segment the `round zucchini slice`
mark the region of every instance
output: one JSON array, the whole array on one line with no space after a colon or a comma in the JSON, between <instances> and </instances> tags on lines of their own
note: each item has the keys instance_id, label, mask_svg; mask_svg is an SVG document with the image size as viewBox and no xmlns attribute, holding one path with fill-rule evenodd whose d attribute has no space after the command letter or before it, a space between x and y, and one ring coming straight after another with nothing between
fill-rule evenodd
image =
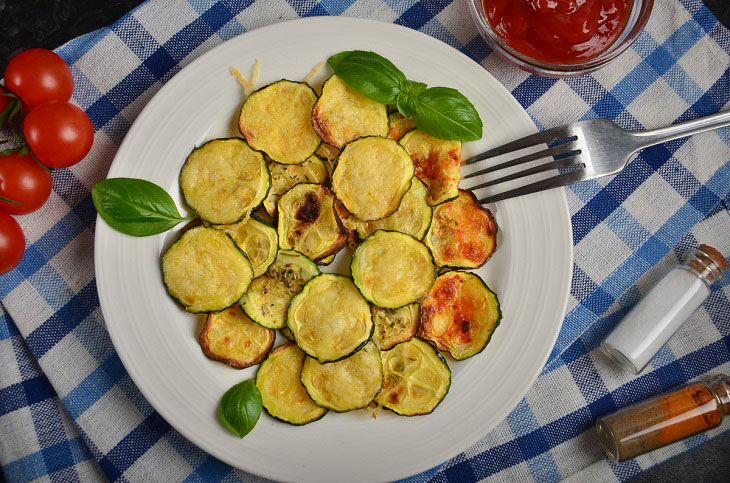
<instances>
[{"instance_id":1,"label":"round zucchini slice","mask_svg":"<svg viewBox=\"0 0 730 483\"><path fill-rule=\"evenodd\" d=\"M298 183L313 183L322 184L326 183L329 177L328 171L323 161L318 156L313 155L304 162L299 164L291 165L286 165L273 162L269 162L269 168L271 173L272 185L268 195L264 202L264 206L268 214L272 217L277 216L277 204L280 197Z\"/></svg>"},{"instance_id":2,"label":"round zucchini slice","mask_svg":"<svg viewBox=\"0 0 730 483\"><path fill-rule=\"evenodd\" d=\"M409 416L428 414L432 412L444 398L449 389L451 381L451 372L445 359L430 345L426 342L417 338L397 345L392 349L381 353L384 377L384 383L381 391L375 399L376 403L391 410L400 415Z\"/></svg>"},{"instance_id":3,"label":"round zucchini slice","mask_svg":"<svg viewBox=\"0 0 730 483\"><path fill-rule=\"evenodd\" d=\"M466 359L482 351L487 345L502 316L497 296L475 273L452 271L439 276L429 294L421 303L421 325L419 331L419 336L435 343L438 349L448 352L456 360Z\"/></svg>"},{"instance_id":4,"label":"round zucchini slice","mask_svg":"<svg viewBox=\"0 0 730 483\"><path fill-rule=\"evenodd\" d=\"M256 374L256 385L260 392L263 406L272 417L294 425L304 425L322 418L326 414L327 409L320 407L310 398L300 380L300 373L306 356L292 341L274 349L260 366Z\"/></svg>"},{"instance_id":5,"label":"round zucchini slice","mask_svg":"<svg viewBox=\"0 0 730 483\"><path fill-rule=\"evenodd\" d=\"M199 341L203 352L208 358L225 363L234 368L241 369L257 364L263 360L270 351L274 343L276 335L274 331L264 328L250 320L237 304L225 310L208 315L205 325L199 337Z\"/></svg>"},{"instance_id":6,"label":"round zucchini slice","mask_svg":"<svg viewBox=\"0 0 730 483\"><path fill-rule=\"evenodd\" d=\"M371 311L375 328L373 336L373 340L381 350L389 350L398 344L404 342L411 340L417 331L420 319L420 306L417 302L397 309L384 309L374 306L371 307Z\"/></svg>"},{"instance_id":7,"label":"round zucchini slice","mask_svg":"<svg viewBox=\"0 0 730 483\"><path fill-rule=\"evenodd\" d=\"M311 357L307 357L302 367L301 378L302 383L313 401L320 406L338 412L344 412L364 408L370 404L381 389L383 380L383 373L380 352L373 342L368 342L362 349L352 356L337 362L321 364Z\"/></svg>"},{"instance_id":8,"label":"round zucchini slice","mask_svg":"<svg viewBox=\"0 0 730 483\"><path fill-rule=\"evenodd\" d=\"M431 224L433 209L427 202L428 189L418 178L414 177L411 182L411 187L403 198L397 211L391 215L381 220L366 222L360 220L346 210L340 201L336 201L335 209L343 225L347 230L356 232L360 239L364 239L379 229L396 231L410 235L420 240L425 236Z\"/></svg>"},{"instance_id":9,"label":"round zucchini slice","mask_svg":"<svg viewBox=\"0 0 730 483\"><path fill-rule=\"evenodd\" d=\"M329 178L331 179L336 161L340 153L340 150L326 143L322 143L315 153L317 155L322 159L328 171Z\"/></svg>"},{"instance_id":10,"label":"round zucchini slice","mask_svg":"<svg viewBox=\"0 0 730 483\"><path fill-rule=\"evenodd\" d=\"M264 87L250 94L242 106L239 121L239 130L253 148L264 152L274 161L284 164L296 164L304 162L316 151L321 141L311 125L312 109L317 99L316 92L306 83L287 80L280 80Z\"/></svg>"},{"instance_id":11,"label":"round zucchini slice","mask_svg":"<svg viewBox=\"0 0 730 483\"><path fill-rule=\"evenodd\" d=\"M341 226L334 212L334 196L328 188L319 184L307 183L299 183L280 197L278 204L278 227L279 243L282 248L296 250L306 255L316 262L338 252L346 244L347 235Z\"/></svg>"},{"instance_id":12,"label":"round zucchini slice","mask_svg":"<svg viewBox=\"0 0 730 483\"><path fill-rule=\"evenodd\" d=\"M282 250L277 254L274 262L263 275L253 280L249 288L241 300L241 305L248 316L255 322L268 329L280 329L286 327L287 309L292 298L301 291L305 284L321 272L313 261L300 253L293 250Z\"/></svg>"},{"instance_id":13,"label":"round zucchini slice","mask_svg":"<svg viewBox=\"0 0 730 483\"><path fill-rule=\"evenodd\" d=\"M400 112L393 112L389 114L389 130L388 137L397 141L398 141L409 131L416 127L415 122L412 118L405 118Z\"/></svg>"},{"instance_id":14,"label":"round zucchini slice","mask_svg":"<svg viewBox=\"0 0 730 483\"><path fill-rule=\"evenodd\" d=\"M476 268L482 265L490 258L496 247L496 239L498 228L495 220L490 211L480 205L475 195L469 191L459 190L458 198L435 207L431 226L425 238L425 243L431 250L437 265L441 267L462 268Z\"/></svg>"},{"instance_id":15,"label":"round zucchini slice","mask_svg":"<svg viewBox=\"0 0 730 483\"><path fill-rule=\"evenodd\" d=\"M396 141L383 137L372 136L358 139L348 144L339 156L332 178L332 189L348 210L362 221L371 221L381 219L394 213L398 208L403 197L410 188L414 170L413 162L406 151Z\"/></svg>"},{"instance_id":16,"label":"round zucchini slice","mask_svg":"<svg viewBox=\"0 0 730 483\"><path fill-rule=\"evenodd\" d=\"M432 207L458 197L458 184L460 179L461 141L447 141L434 138L417 129L413 129L403 136L400 142L412 158L415 165L415 175L425 183L429 189L428 202Z\"/></svg>"},{"instance_id":17,"label":"round zucchini slice","mask_svg":"<svg viewBox=\"0 0 730 483\"><path fill-rule=\"evenodd\" d=\"M355 139L368 135L386 136L388 132L388 119L386 109L386 105L369 99L358 92L336 75L332 75L323 85L321 94L312 111L312 124L315 130L324 142L340 149L346 144Z\"/></svg>"},{"instance_id":18,"label":"round zucchini slice","mask_svg":"<svg viewBox=\"0 0 730 483\"><path fill-rule=\"evenodd\" d=\"M195 313L220 311L236 303L247 290L253 278L253 268L247 257L238 247L230 236L221 230L200 226L187 230L162 256L163 279L170 295L181 303L187 311Z\"/></svg>"},{"instance_id":19,"label":"round zucchini slice","mask_svg":"<svg viewBox=\"0 0 730 483\"><path fill-rule=\"evenodd\" d=\"M188 157L180 172L179 182L186 204L198 213L202 219L214 224L224 224L237 222L253 210L266 198L271 182L268 167L262 154L251 149L243 139L237 138L212 140L194 149Z\"/></svg>"},{"instance_id":20,"label":"round zucchini slice","mask_svg":"<svg viewBox=\"0 0 730 483\"><path fill-rule=\"evenodd\" d=\"M351 263L351 271L355 284L365 298L378 307L396 309L414 302L425 296L435 281L435 269L430 251L427 247L413 237L398 232L379 230L365 240L354 252Z\"/></svg>"},{"instance_id":21,"label":"round zucchini slice","mask_svg":"<svg viewBox=\"0 0 730 483\"><path fill-rule=\"evenodd\" d=\"M276 257L278 249L278 236L276 230L272 227L251 217L230 225L216 225L215 228L222 230L229 234L238 246L248 257L252 264L255 278L263 274L274 261Z\"/></svg>"},{"instance_id":22,"label":"round zucchini slice","mask_svg":"<svg viewBox=\"0 0 730 483\"><path fill-rule=\"evenodd\" d=\"M322 274L309 281L300 293L293 298L289 306L287 324L298 346L308 355L316 359L321 363L333 362L347 357L360 350L371 337L373 326L369 305L349 278L338 274Z\"/></svg>"}]
</instances>

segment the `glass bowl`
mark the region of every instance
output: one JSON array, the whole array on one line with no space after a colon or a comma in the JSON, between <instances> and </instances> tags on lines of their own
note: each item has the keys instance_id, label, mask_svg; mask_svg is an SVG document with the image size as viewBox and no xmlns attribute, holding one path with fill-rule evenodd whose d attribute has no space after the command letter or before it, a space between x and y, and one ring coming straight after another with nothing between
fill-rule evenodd
<instances>
[{"instance_id":1,"label":"glass bowl","mask_svg":"<svg viewBox=\"0 0 730 483\"><path fill-rule=\"evenodd\" d=\"M500 37L495 33L486 17L482 0L467 0L471 14L479 32L493 50L509 62L527 71L544 76L557 77L571 77L591 72L605 65L617 57L628 48L642 30L647 22L652 10L654 0L634 0L632 9L624 30L613 44L599 55L589 59L570 64L556 64L542 62L529 57L512 48Z\"/></svg>"}]
</instances>

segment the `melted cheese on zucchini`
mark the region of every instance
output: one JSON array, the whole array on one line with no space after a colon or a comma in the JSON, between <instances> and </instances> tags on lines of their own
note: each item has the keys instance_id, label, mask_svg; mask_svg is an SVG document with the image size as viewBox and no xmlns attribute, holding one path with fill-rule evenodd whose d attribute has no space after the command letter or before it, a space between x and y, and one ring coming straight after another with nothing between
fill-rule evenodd
<instances>
[{"instance_id":1,"label":"melted cheese on zucchini","mask_svg":"<svg viewBox=\"0 0 730 483\"><path fill-rule=\"evenodd\" d=\"M406 118L398 112L389 113L389 130L388 137L397 141L398 141L409 131L416 127L415 122L412 118Z\"/></svg>"},{"instance_id":2,"label":"melted cheese on zucchini","mask_svg":"<svg viewBox=\"0 0 730 483\"><path fill-rule=\"evenodd\" d=\"M398 208L404 195L410 188L414 170L414 165L407 152L394 140L382 137L364 137L349 143L339 156L332 178L332 187L337 197L351 213L361 220L370 221L381 219L394 213Z\"/></svg>"},{"instance_id":3,"label":"melted cheese on zucchini","mask_svg":"<svg viewBox=\"0 0 730 483\"><path fill-rule=\"evenodd\" d=\"M199 342L204 353L208 358L225 363L236 369L242 369L258 363L266 357L274 343L275 337L275 331L264 328L250 320L243 312L239 305L234 305L226 310L208 315L205 325L199 337Z\"/></svg>"},{"instance_id":4,"label":"melted cheese on zucchini","mask_svg":"<svg viewBox=\"0 0 730 483\"><path fill-rule=\"evenodd\" d=\"M180 173L179 182L186 204L196 211L203 219L215 224L233 223L239 221L264 200L270 187L269 171L262 154L251 149L243 139L237 138L212 140L193 150L187 159Z\"/></svg>"},{"instance_id":5,"label":"melted cheese on zucchini","mask_svg":"<svg viewBox=\"0 0 730 483\"><path fill-rule=\"evenodd\" d=\"M229 225L217 225L215 228L222 230L229 234L240 248L247 256L252 264L254 272L254 277L260 277L274 261L276 257L278 249L278 237L275 229L253 218L247 218L242 221Z\"/></svg>"},{"instance_id":6,"label":"melted cheese on zucchini","mask_svg":"<svg viewBox=\"0 0 730 483\"><path fill-rule=\"evenodd\" d=\"M268 195L264 202L264 206L268 214L273 217L277 214L277 204L280 197L298 183L312 183L323 184L328 180L329 174L325 165L321 159L317 156L313 155L304 162L299 164L291 165L285 165L273 162L268 163L271 174L272 185Z\"/></svg>"},{"instance_id":7,"label":"melted cheese on zucchini","mask_svg":"<svg viewBox=\"0 0 730 483\"><path fill-rule=\"evenodd\" d=\"M383 309L375 306L371 306L371 310L375 327L373 338L374 341L381 350L389 350L398 344L410 340L416 332L420 321L420 306L417 302L397 309Z\"/></svg>"},{"instance_id":8,"label":"melted cheese on zucchini","mask_svg":"<svg viewBox=\"0 0 730 483\"><path fill-rule=\"evenodd\" d=\"M411 236L396 232L379 230L369 237L357 247L351 262L351 272L356 285L366 299L382 308L398 308L414 302L425 296L435 281L435 270L431 254L427 247Z\"/></svg>"},{"instance_id":9,"label":"melted cheese on zucchini","mask_svg":"<svg viewBox=\"0 0 730 483\"><path fill-rule=\"evenodd\" d=\"M312 123L317 134L327 143L341 149L344 145L357 138L371 135L386 136L388 132L388 119L385 105L369 99L356 91L336 75L332 75L323 85L322 94L312 110Z\"/></svg>"},{"instance_id":10,"label":"melted cheese on zucchini","mask_svg":"<svg viewBox=\"0 0 730 483\"><path fill-rule=\"evenodd\" d=\"M274 161L284 164L297 164L305 161L315 152L321 141L311 125L311 111L318 97L308 84L286 80L281 80L253 92L243 104L239 120L239 129L251 146L255 149L263 151Z\"/></svg>"},{"instance_id":11,"label":"melted cheese on zucchini","mask_svg":"<svg viewBox=\"0 0 730 483\"><path fill-rule=\"evenodd\" d=\"M327 409L320 407L310 398L300 380L300 373L306 355L292 342L280 346L273 350L265 361L260 366L256 375L256 385L260 392L263 406L271 416L294 425L304 425L322 418L326 414Z\"/></svg>"},{"instance_id":12,"label":"melted cheese on zucchini","mask_svg":"<svg viewBox=\"0 0 730 483\"><path fill-rule=\"evenodd\" d=\"M222 310L237 302L247 290L253 278L253 268L247 257L236 245L229 235L219 230L198 226L188 230L166 251L162 258L163 279L170 295L176 299L190 312L210 312Z\"/></svg>"},{"instance_id":13,"label":"melted cheese on zucchini","mask_svg":"<svg viewBox=\"0 0 730 483\"><path fill-rule=\"evenodd\" d=\"M455 198L458 194L458 184L460 179L461 141L446 141L434 138L417 129L408 132L400 141L412 158L415 165L415 175L425 183L429 189L428 203L433 206Z\"/></svg>"},{"instance_id":14,"label":"melted cheese on zucchini","mask_svg":"<svg viewBox=\"0 0 730 483\"><path fill-rule=\"evenodd\" d=\"M293 298L289 307L287 324L300 348L310 356L322 363L334 361L345 358L361 348L371 337L373 326L369 305L349 278L335 274L322 274L309 281L301 292Z\"/></svg>"},{"instance_id":15,"label":"melted cheese on zucchini","mask_svg":"<svg viewBox=\"0 0 730 483\"><path fill-rule=\"evenodd\" d=\"M422 338L433 341L440 350L449 352L454 359L461 360L468 358L480 352L485 348L501 319L501 311L496 294L475 274L468 272L449 272L438 277L428 296L421 303L421 326L418 333Z\"/></svg>"},{"instance_id":16,"label":"melted cheese on zucchini","mask_svg":"<svg viewBox=\"0 0 730 483\"><path fill-rule=\"evenodd\" d=\"M302 368L301 379L303 384L311 398L319 405L337 412L344 412L363 408L369 405L381 389L383 377L380 352L373 342L368 342L364 347L352 356L337 362L321 364L312 358L307 357Z\"/></svg>"}]
</instances>

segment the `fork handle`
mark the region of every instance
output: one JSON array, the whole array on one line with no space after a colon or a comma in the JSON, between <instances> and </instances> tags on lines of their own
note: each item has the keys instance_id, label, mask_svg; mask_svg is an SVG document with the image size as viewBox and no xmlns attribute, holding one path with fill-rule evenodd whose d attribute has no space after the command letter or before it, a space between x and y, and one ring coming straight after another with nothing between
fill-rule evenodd
<instances>
[{"instance_id":1,"label":"fork handle","mask_svg":"<svg viewBox=\"0 0 730 483\"><path fill-rule=\"evenodd\" d=\"M676 139L707 131L730 126L730 111L719 113L689 121L654 130L633 133L638 145L637 150Z\"/></svg>"}]
</instances>

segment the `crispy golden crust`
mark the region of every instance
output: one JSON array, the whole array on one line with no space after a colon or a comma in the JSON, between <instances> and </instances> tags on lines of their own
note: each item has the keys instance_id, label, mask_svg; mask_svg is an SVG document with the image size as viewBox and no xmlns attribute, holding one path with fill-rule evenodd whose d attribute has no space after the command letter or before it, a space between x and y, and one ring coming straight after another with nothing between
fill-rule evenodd
<instances>
[{"instance_id":1,"label":"crispy golden crust","mask_svg":"<svg viewBox=\"0 0 730 483\"><path fill-rule=\"evenodd\" d=\"M397 141L398 141L408 132L416 127L415 122L412 118L406 118L398 112L389 113L389 130L388 137Z\"/></svg>"},{"instance_id":2,"label":"crispy golden crust","mask_svg":"<svg viewBox=\"0 0 730 483\"><path fill-rule=\"evenodd\" d=\"M272 348L275 340L275 332L260 326L249 319L241 309L239 305L235 305L221 312L209 314L204 327L199 337L201 349L208 358L222 362L236 369L242 369L257 364L263 360Z\"/></svg>"},{"instance_id":3,"label":"crispy golden crust","mask_svg":"<svg viewBox=\"0 0 730 483\"><path fill-rule=\"evenodd\" d=\"M431 206L435 206L439 204L455 198L458 194L458 184L460 179L461 141L445 141L434 138L417 129L412 129L400 141L413 160L415 167L415 175L425 183L429 189L428 201Z\"/></svg>"}]
</instances>

